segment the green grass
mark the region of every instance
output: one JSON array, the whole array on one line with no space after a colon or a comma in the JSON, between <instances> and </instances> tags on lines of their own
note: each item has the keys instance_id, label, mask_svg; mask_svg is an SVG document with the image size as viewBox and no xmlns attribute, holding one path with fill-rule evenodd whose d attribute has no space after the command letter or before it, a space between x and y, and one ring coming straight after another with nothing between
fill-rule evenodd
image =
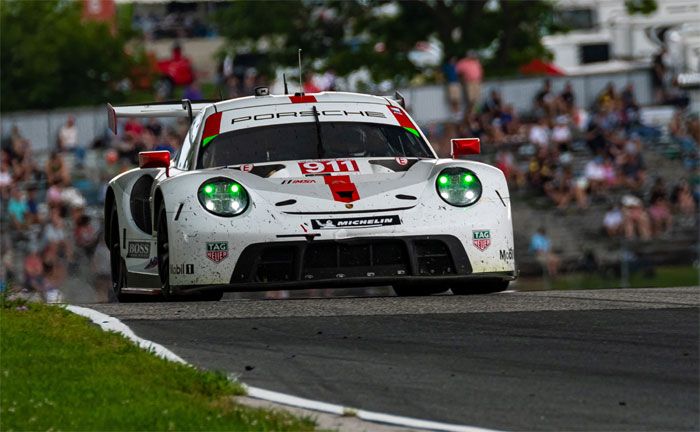
<instances>
[{"instance_id":1,"label":"green grass","mask_svg":"<svg viewBox=\"0 0 700 432\"><path fill-rule=\"evenodd\" d=\"M192 367L169 362L141 349L117 334L105 332L85 319L56 306L5 302L0 309L0 430L278 430L312 430L315 426L311 420L296 418L284 412L250 408L236 403L231 396L243 394L241 386L228 380L223 374L198 370Z\"/></svg>"},{"instance_id":2,"label":"green grass","mask_svg":"<svg viewBox=\"0 0 700 432\"><path fill-rule=\"evenodd\" d=\"M698 269L692 266L663 266L655 268L655 273L651 276L646 276L639 272L630 275L628 287L633 288L690 286L698 285ZM573 273L561 275L550 280L550 285L549 289L558 290L585 289L596 289L617 288L621 287L621 281L619 277L604 277L598 274ZM531 277L523 277L518 280L517 289L523 291L530 291L547 289L543 278Z\"/></svg>"}]
</instances>

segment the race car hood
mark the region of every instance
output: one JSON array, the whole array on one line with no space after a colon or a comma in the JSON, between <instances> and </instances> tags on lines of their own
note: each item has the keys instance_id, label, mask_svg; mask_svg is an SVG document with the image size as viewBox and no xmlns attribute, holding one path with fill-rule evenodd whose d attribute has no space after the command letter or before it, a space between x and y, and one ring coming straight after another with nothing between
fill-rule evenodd
<instances>
[{"instance_id":1,"label":"race car hood","mask_svg":"<svg viewBox=\"0 0 700 432\"><path fill-rule=\"evenodd\" d=\"M308 161L293 161L254 165L244 165L227 168L251 193L267 201L287 213L306 214L354 211L378 211L410 208L416 205L420 196L426 187L436 161L435 159L388 158L357 158L351 159Z\"/></svg>"}]
</instances>

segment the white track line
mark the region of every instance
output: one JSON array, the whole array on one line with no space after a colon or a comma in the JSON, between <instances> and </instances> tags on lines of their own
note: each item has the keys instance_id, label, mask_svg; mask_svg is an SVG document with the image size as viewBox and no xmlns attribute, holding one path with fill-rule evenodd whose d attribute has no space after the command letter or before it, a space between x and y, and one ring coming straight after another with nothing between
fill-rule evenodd
<instances>
[{"instance_id":1,"label":"white track line","mask_svg":"<svg viewBox=\"0 0 700 432\"><path fill-rule=\"evenodd\" d=\"M334 404L302 398L282 393L249 386L243 384L248 396L258 399L290 406L337 415L353 415L362 420L412 428L454 432L498 432L493 429L489 429L430 421L375 412L355 409ZM118 319L92 309L73 305L67 305L66 309L78 315L86 317L106 331L111 331L120 334L142 348L147 350L164 359L178 363L194 366L160 344L139 337L125 324Z\"/></svg>"}]
</instances>

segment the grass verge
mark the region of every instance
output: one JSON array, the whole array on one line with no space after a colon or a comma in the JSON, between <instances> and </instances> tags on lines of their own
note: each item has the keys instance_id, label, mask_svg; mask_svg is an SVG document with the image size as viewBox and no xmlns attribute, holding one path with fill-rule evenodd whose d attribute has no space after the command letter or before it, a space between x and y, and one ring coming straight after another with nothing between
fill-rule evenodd
<instances>
[{"instance_id":1,"label":"grass verge","mask_svg":"<svg viewBox=\"0 0 700 432\"><path fill-rule=\"evenodd\" d=\"M584 289L601 289L616 288L621 286L620 277L607 277L597 274L572 273L560 275L549 280L549 288L542 277L522 277L518 279L517 289L521 291L531 291L548 289L559 290ZM633 288L689 286L698 285L698 269L693 266L660 266L655 268L653 274L647 275L637 272L630 275L628 287Z\"/></svg>"},{"instance_id":2,"label":"grass verge","mask_svg":"<svg viewBox=\"0 0 700 432\"><path fill-rule=\"evenodd\" d=\"M242 388L219 373L204 371L167 361L141 349L117 334L105 332L85 319L56 306L4 302L0 307L0 430L220 430L312 430L315 424L309 419L300 419L284 412L252 408L236 404L231 396L243 394Z\"/></svg>"}]
</instances>

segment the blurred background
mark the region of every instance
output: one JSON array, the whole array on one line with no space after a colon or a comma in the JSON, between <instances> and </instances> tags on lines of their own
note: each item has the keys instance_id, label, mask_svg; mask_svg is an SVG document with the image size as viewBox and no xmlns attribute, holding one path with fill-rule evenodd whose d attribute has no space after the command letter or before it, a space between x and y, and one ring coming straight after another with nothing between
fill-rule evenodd
<instances>
[{"instance_id":1,"label":"blurred background","mask_svg":"<svg viewBox=\"0 0 700 432\"><path fill-rule=\"evenodd\" d=\"M108 131L105 103L120 104L187 98L193 100L231 98L251 95L255 86L269 85L273 93L282 93L282 73L286 73L291 91L351 91L391 95L398 89L405 97L410 112L441 156L448 156L451 137L480 137L483 144L480 159L503 169L510 185L520 278L511 287L521 290L699 285L698 203L700 199L700 4L696 0L422 1L266 1L210 2L90 0L1 1L0 5L0 132L2 136L0 170L0 290L49 302L111 301L108 253L102 240L102 203L107 180L135 166L139 151L157 149L177 152L188 125L186 121L131 120L120 123L117 136ZM309 295L386 294L390 289L379 289L231 295L280 297ZM296 65L298 48L303 49L303 75L300 82Z\"/></svg>"}]
</instances>

